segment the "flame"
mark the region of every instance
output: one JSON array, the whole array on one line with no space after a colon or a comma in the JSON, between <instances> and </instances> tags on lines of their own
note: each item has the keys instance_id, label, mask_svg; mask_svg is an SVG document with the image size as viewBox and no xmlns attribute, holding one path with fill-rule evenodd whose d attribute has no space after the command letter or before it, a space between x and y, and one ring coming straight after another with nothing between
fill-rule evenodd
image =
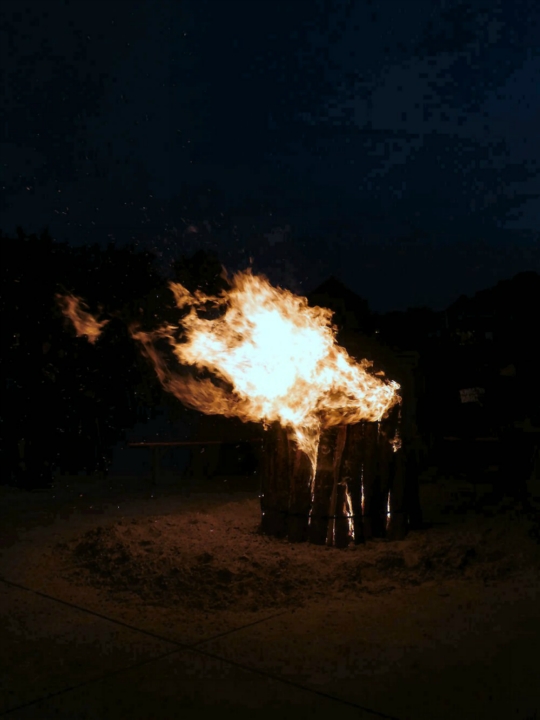
<instances>
[{"instance_id":1,"label":"flame","mask_svg":"<svg viewBox=\"0 0 540 720\"><path fill-rule=\"evenodd\" d=\"M179 311L189 310L181 319L178 327L167 325L149 333L132 326L131 332L153 364L163 386L185 404L208 414L219 414L267 424L277 421L288 430L315 467L320 434L323 429L336 425L379 420L400 400L398 384L368 371L371 365L367 360L357 363L337 344L330 310L318 307L309 307L307 299L280 288L273 287L265 277L254 275L249 270L234 275L229 289L216 296L208 296L199 290L192 293L179 283L169 283ZM172 370L158 347L160 341L167 341L180 365L190 366L213 377L200 379Z\"/></svg>"},{"instance_id":2,"label":"flame","mask_svg":"<svg viewBox=\"0 0 540 720\"><path fill-rule=\"evenodd\" d=\"M355 537L353 516L354 516L352 504L352 499L348 488L347 486L345 493L345 513L348 519L349 534L350 538L354 541Z\"/></svg>"},{"instance_id":3,"label":"flame","mask_svg":"<svg viewBox=\"0 0 540 720\"><path fill-rule=\"evenodd\" d=\"M63 295L57 294L56 298L62 312L73 324L77 337L81 337L86 336L90 343L94 344L100 336L103 328L109 321L107 320L98 320L85 309L87 307L83 300L73 295Z\"/></svg>"}]
</instances>

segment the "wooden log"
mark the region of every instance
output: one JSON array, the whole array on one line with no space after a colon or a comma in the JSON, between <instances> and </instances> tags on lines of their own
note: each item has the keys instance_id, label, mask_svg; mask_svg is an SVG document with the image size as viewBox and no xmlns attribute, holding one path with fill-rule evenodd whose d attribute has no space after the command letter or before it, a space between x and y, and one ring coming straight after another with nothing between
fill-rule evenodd
<instances>
[{"instance_id":1,"label":"wooden log","mask_svg":"<svg viewBox=\"0 0 540 720\"><path fill-rule=\"evenodd\" d=\"M389 520L389 497L391 489L391 479L393 464L393 455L394 451L389 437L381 430L379 435L378 450L378 474L377 478L379 491L378 495L377 520L377 526L374 535L378 537L386 537Z\"/></svg>"},{"instance_id":2,"label":"wooden log","mask_svg":"<svg viewBox=\"0 0 540 720\"><path fill-rule=\"evenodd\" d=\"M342 480L346 485L348 495L349 507L349 511L352 516L353 539L356 545L364 542L364 537L362 511L362 484L363 444L364 428L363 424L359 423L347 427L347 441L345 449L342 470Z\"/></svg>"},{"instance_id":3,"label":"wooden log","mask_svg":"<svg viewBox=\"0 0 540 720\"><path fill-rule=\"evenodd\" d=\"M379 504L377 481L378 459L378 423L366 422L362 424L364 429L362 446L363 456L362 487L363 495L363 520L364 536L366 540L372 538L377 532L377 515Z\"/></svg>"},{"instance_id":4,"label":"wooden log","mask_svg":"<svg viewBox=\"0 0 540 720\"><path fill-rule=\"evenodd\" d=\"M402 448L394 453L391 476L390 505L390 517L387 532L387 536L389 540L399 540L404 539L407 533L408 525L408 520L405 503L405 454Z\"/></svg>"},{"instance_id":5,"label":"wooden log","mask_svg":"<svg viewBox=\"0 0 540 720\"><path fill-rule=\"evenodd\" d=\"M308 536L309 542L322 545L326 543L328 531L329 511L330 500L334 483L334 454L338 432L338 427L332 427L322 432L319 445L316 471L313 486L313 494Z\"/></svg>"},{"instance_id":6,"label":"wooden log","mask_svg":"<svg viewBox=\"0 0 540 720\"><path fill-rule=\"evenodd\" d=\"M419 467L415 459L414 450L411 446L411 432L400 421L400 412L405 412L409 409L405 404L404 408L395 407L391 413L386 426L388 437L400 435L400 445L392 454L390 469L390 515L387 530L387 536L389 540L399 540L404 538L411 527L420 528L422 524L422 516L419 497L419 488L418 477ZM407 403L407 397L403 402Z\"/></svg>"},{"instance_id":7,"label":"wooden log","mask_svg":"<svg viewBox=\"0 0 540 720\"><path fill-rule=\"evenodd\" d=\"M289 438L289 472L290 484L288 518L288 528L287 537L290 542L305 542L308 538L309 519L311 504L311 486L313 470L309 458L297 445L293 440Z\"/></svg>"},{"instance_id":8,"label":"wooden log","mask_svg":"<svg viewBox=\"0 0 540 720\"><path fill-rule=\"evenodd\" d=\"M331 546L340 547L347 547L351 539L350 525L350 521L347 515L347 487L344 481L342 472L347 438L347 426L343 425L338 427L334 452L333 463L333 485L329 509L329 520L326 544Z\"/></svg>"},{"instance_id":9,"label":"wooden log","mask_svg":"<svg viewBox=\"0 0 540 720\"><path fill-rule=\"evenodd\" d=\"M353 539L353 521L349 514L349 506L347 494L347 485L343 482L339 482L337 489L337 504L333 521L333 535L330 536L329 543L335 547L340 548L348 547Z\"/></svg>"},{"instance_id":10,"label":"wooden log","mask_svg":"<svg viewBox=\"0 0 540 720\"><path fill-rule=\"evenodd\" d=\"M398 436L399 428L399 408L395 407L386 418L381 421L379 431L378 456L378 480L380 490L378 516L377 536L382 537L387 536L387 532L390 520L389 501L389 495L391 500L392 481L394 470L394 444Z\"/></svg>"},{"instance_id":11,"label":"wooden log","mask_svg":"<svg viewBox=\"0 0 540 720\"><path fill-rule=\"evenodd\" d=\"M289 465L287 433L278 423L274 423L265 433L261 479L261 522L260 529L262 533L284 538L287 532L287 522L289 495Z\"/></svg>"},{"instance_id":12,"label":"wooden log","mask_svg":"<svg viewBox=\"0 0 540 720\"><path fill-rule=\"evenodd\" d=\"M390 483L388 458L392 449L387 442L386 438L380 434L380 423L374 452L376 456L375 465L375 479L372 490L370 516L371 517L372 537L377 538L386 538L388 496Z\"/></svg>"},{"instance_id":13,"label":"wooden log","mask_svg":"<svg viewBox=\"0 0 540 720\"><path fill-rule=\"evenodd\" d=\"M405 538L417 492L407 473L404 449L395 452L392 442L397 428L397 415L380 424L366 422L357 425L335 427L324 431L321 436L315 476L311 483L312 468L308 458L277 424L267 431L262 451L261 484L261 532L278 537L287 537L292 542L308 541L315 544L326 544L344 548L353 540L358 544L371 537ZM390 517L387 509L390 500ZM419 501L416 508L419 513Z\"/></svg>"}]
</instances>

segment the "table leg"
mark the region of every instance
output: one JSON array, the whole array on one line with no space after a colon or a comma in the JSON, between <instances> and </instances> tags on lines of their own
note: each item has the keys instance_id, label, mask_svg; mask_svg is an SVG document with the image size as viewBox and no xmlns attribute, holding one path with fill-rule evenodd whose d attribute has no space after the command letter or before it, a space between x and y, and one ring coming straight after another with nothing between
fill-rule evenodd
<instances>
[{"instance_id":1,"label":"table leg","mask_svg":"<svg viewBox=\"0 0 540 720\"><path fill-rule=\"evenodd\" d=\"M151 481L153 486L157 486L157 482L159 477L160 465L160 448L154 447L152 450L152 466Z\"/></svg>"}]
</instances>

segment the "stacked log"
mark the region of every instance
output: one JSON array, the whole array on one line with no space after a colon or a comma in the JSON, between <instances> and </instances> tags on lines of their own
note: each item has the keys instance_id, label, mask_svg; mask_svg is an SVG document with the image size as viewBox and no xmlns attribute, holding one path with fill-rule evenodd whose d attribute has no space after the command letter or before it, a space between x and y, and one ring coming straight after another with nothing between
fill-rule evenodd
<instances>
[{"instance_id":1,"label":"stacked log","mask_svg":"<svg viewBox=\"0 0 540 720\"><path fill-rule=\"evenodd\" d=\"M417 478L407 474L405 451L397 442L398 414L398 409L380 423L365 422L355 425L343 425L327 429L321 435L315 477L308 458L287 435L286 431L276 423L267 431L263 451L261 499L261 531L266 534L287 539L291 542L304 542L342 547L377 537L395 540L404 538L410 526L418 524L419 510Z\"/></svg>"},{"instance_id":2,"label":"stacked log","mask_svg":"<svg viewBox=\"0 0 540 720\"><path fill-rule=\"evenodd\" d=\"M362 501L363 495L362 485L364 454L364 434L365 428L363 424L347 425L347 439L342 468L342 482L346 483L348 494L350 513L352 517L352 534L355 544L363 543L365 537L363 518L363 505Z\"/></svg>"},{"instance_id":3,"label":"stacked log","mask_svg":"<svg viewBox=\"0 0 540 720\"><path fill-rule=\"evenodd\" d=\"M290 487L289 458L289 442L286 432L278 423L274 423L267 431L263 442L261 476L262 474L261 503L261 532L277 537L285 537L288 532L288 518Z\"/></svg>"},{"instance_id":4,"label":"stacked log","mask_svg":"<svg viewBox=\"0 0 540 720\"><path fill-rule=\"evenodd\" d=\"M352 476L347 481L345 473L345 456L347 445L347 426L340 426L337 430L336 442L333 463L333 484L330 502L328 529L326 543L337 547L346 547L353 538L353 532L352 515L348 493L349 487L352 483Z\"/></svg>"},{"instance_id":5,"label":"stacked log","mask_svg":"<svg viewBox=\"0 0 540 720\"><path fill-rule=\"evenodd\" d=\"M340 454L337 446L338 434L338 427L333 427L322 434L320 439L315 477L313 488L309 528L309 542L316 544L326 544L330 517L330 505L332 492L334 484L334 476L339 472Z\"/></svg>"},{"instance_id":6,"label":"stacked log","mask_svg":"<svg viewBox=\"0 0 540 720\"><path fill-rule=\"evenodd\" d=\"M287 536L290 542L303 542L308 539L309 519L311 504L311 484L312 468L308 456L299 449L294 441L289 438L288 443L289 467L289 500L288 513Z\"/></svg>"}]
</instances>

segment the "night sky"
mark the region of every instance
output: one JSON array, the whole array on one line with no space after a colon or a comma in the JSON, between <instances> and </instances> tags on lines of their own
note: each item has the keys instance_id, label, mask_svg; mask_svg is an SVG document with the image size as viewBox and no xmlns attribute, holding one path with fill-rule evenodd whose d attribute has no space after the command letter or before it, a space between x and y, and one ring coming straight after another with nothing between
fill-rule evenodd
<instances>
[{"instance_id":1,"label":"night sky","mask_svg":"<svg viewBox=\"0 0 540 720\"><path fill-rule=\"evenodd\" d=\"M334 273L380 312L425 304L439 310L463 293L470 294L524 270L540 270L540 3L536 0L284 0L3 0L1 11L1 228L12 235L17 225L32 233L48 226L54 237L75 244L136 241L141 247L156 249L164 270L175 256L201 248L213 249L228 268L235 270L252 264L275 282L305 293Z\"/></svg>"}]
</instances>

